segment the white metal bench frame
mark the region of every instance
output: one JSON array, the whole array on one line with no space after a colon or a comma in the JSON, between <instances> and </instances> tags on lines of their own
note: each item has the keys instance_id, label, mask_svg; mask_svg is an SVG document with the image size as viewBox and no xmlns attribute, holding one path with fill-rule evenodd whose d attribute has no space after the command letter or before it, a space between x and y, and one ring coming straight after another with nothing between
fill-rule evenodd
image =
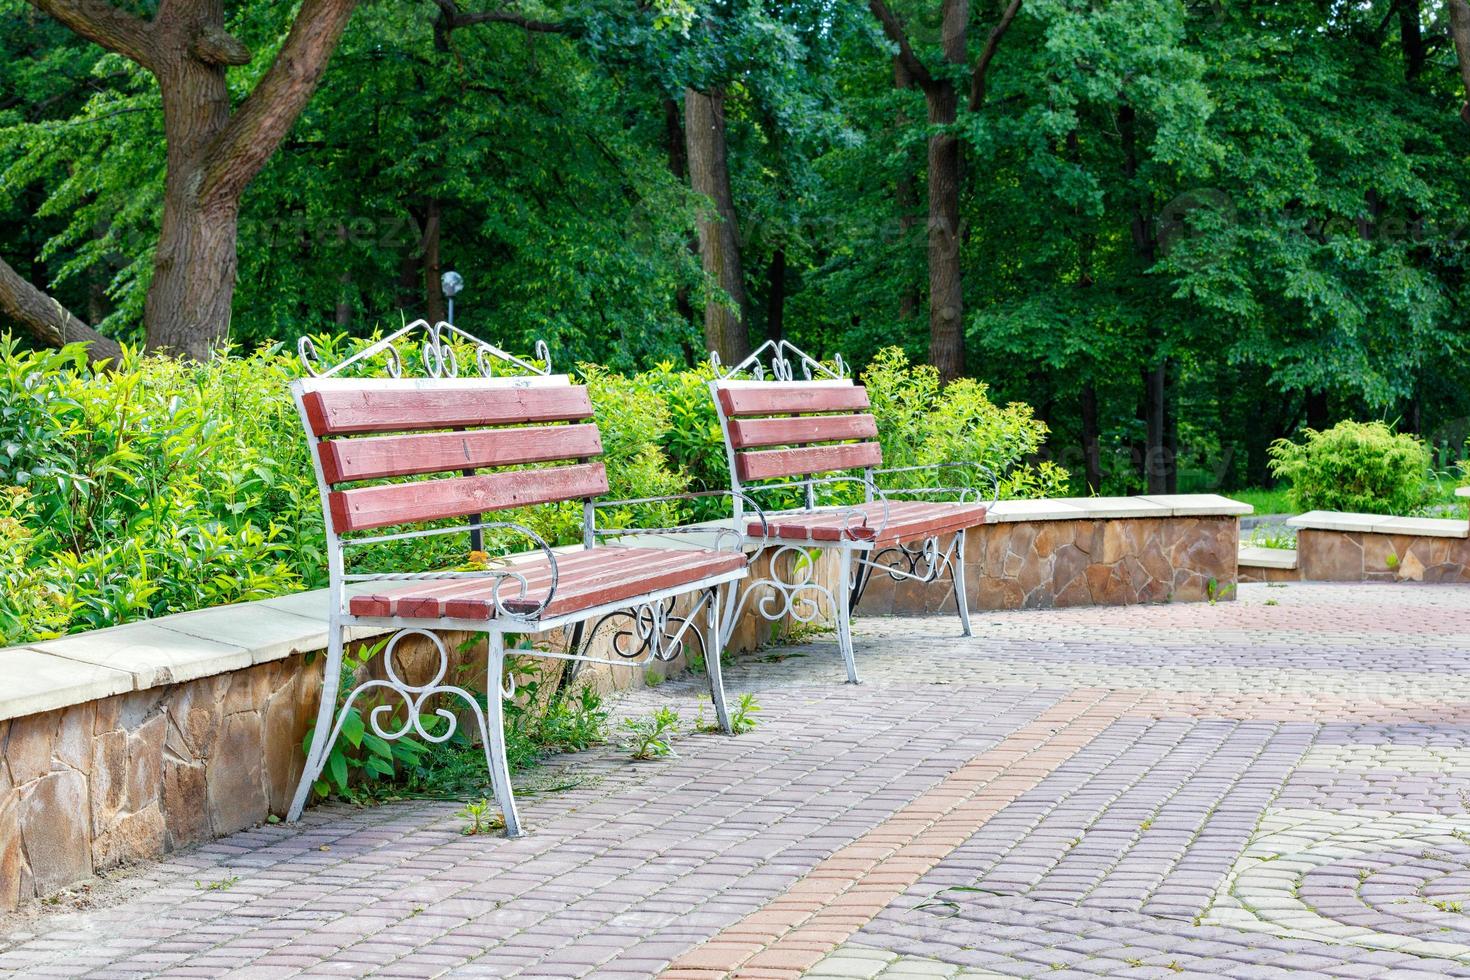
<instances>
[{"instance_id":1,"label":"white metal bench frame","mask_svg":"<svg viewBox=\"0 0 1470 980\"><path fill-rule=\"evenodd\" d=\"M828 512L840 518L844 529L861 522L873 529L873 540L856 540L843 533L838 540L802 540L784 544L769 543L769 535L744 538L746 548L762 549L771 544L767 575L747 578L735 601L737 615L752 595L766 591L752 606L763 619L774 622L788 618L806 624L821 618L823 598L835 615L838 642L849 683L860 684L851 633L851 618L875 571L896 580L932 584L949 574L963 636L972 636L964 571L966 529L952 532L946 545L938 534L918 541L876 545L889 523L890 500L907 496L928 497L943 502L979 502L977 489L963 486L937 486L914 488L882 488L880 478L895 473L972 469L988 479L993 487L987 507L999 497L999 485L990 469L979 462L951 462L903 467L868 467L842 475L809 475L776 483L741 481L737 464L737 447L732 439L731 422L718 391L745 375L751 384L797 381L796 364L806 384L852 387L853 381L840 353L826 364L784 340L765 342L737 365L726 369L715 350L708 354L715 373L709 387L721 428L730 473L734 528L744 534L748 523L742 504L756 494L796 488L804 497L801 510L762 514L762 527L786 514ZM862 486L865 504L881 504L882 521L876 528L850 506L817 504L817 488L843 484ZM835 590L815 581L815 565L806 555L811 548L837 552L839 565Z\"/></svg>"},{"instance_id":2,"label":"white metal bench frame","mask_svg":"<svg viewBox=\"0 0 1470 980\"><path fill-rule=\"evenodd\" d=\"M306 413L305 396L343 383L342 372L350 366L381 358L391 379L403 381L404 359L396 344L422 332L419 359L428 377L408 382L415 387L451 384L491 387L569 386L568 376L552 374L546 345L538 341L535 362L513 356L447 323L418 320L335 365L323 367L309 338L302 338L298 349L309 376L290 386L309 442L325 519L329 578L329 625L322 691L313 740L287 818L298 820L355 700L371 691L389 693L397 699L368 711L365 723L376 736L391 741L410 735L436 745L447 741L458 731L459 716L440 705L441 697L464 703L478 728L495 797L502 812L508 837L519 836L523 830L515 803L505 751L503 699L515 696L514 679L505 677L505 634L539 634L571 627L567 650L526 650L527 655L585 663L636 667L678 656L687 638L697 637L703 650L716 719L725 734L733 734L724 695L720 660L736 619L734 592L748 571L742 568L618 601L544 618L539 613L551 603L557 587L557 554L537 533L519 524L473 519L469 524L345 538L335 530L329 505L332 488L322 470L320 444ZM535 611L511 612L503 603L527 597L527 579L512 568L467 572L353 574L346 572L346 549L434 535L470 534L472 550L478 550L483 530L510 529L524 536L550 563L550 587ZM349 610L352 583L402 583L445 578L483 578L493 581L494 614L490 619L430 618L355 615ZM338 692L346 635L354 626L393 631L383 653L386 678L363 681L339 702ZM487 637L487 697L484 705L468 690L447 681L450 658L441 631L484 633ZM425 637L437 651L438 661L430 679L417 685L400 676L392 656L399 642L409 636ZM595 528L598 508L679 499L665 497L634 501L584 500L584 538L588 548L605 536L686 530L623 528L611 533ZM587 654L598 632L583 627L618 617L630 620L626 633L635 642L615 647L615 658ZM455 346L473 348L478 378L459 379ZM691 593L697 597L681 617L672 615L673 601ZM430 706L443 728L430 732L425 726L425 709ZM740 540L726 535L711 550L738 549ZM506 366L524 373L497 376Z\"/></svg>"}]
</instances>

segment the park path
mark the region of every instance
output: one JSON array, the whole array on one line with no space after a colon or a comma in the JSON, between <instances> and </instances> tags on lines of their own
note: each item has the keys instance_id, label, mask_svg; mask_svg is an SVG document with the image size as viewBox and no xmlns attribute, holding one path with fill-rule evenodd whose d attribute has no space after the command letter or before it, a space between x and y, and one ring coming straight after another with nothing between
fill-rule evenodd
<instances>
[{"instance_id":1,"label":"park path","mask_svg":"<svg viewBox=\"0 0 1470 980\"><path fill-rule=\"evenodd\" d=\"M1246 585L1235 602L977 614L973 639L958 638L952 618L858 620L858 650L866 684L844 686L834 641L827 637L739 662L727 680L731 691L758 690L761 726L740 738L687 734L672 759L634 765L614 748L572 756L540 772L522 810L534 833L520 840L461 836L456 804L417 801L369 809L318 807L299 827L263 826L130 873L95 908L0 919L0 973L24 976L326 976L882 978L1016 976L1470 976L1470 590L1460 586ZM672 703L690 723L698 713L698 683L679 681L619 699L616 710L635 715Z\"/></svg>"}]
</instances>

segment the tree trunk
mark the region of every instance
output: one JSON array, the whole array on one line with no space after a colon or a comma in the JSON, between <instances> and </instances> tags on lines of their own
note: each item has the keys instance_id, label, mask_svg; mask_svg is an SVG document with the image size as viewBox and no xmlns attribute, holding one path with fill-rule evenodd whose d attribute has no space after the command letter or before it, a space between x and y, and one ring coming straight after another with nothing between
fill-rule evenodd
<instances>
[{"instance_id":1,"label":"tree trunk","mask_svg":"<svg viewBox=\"0 0 1470 980\"><path fill-rule=\"evenodd\" d=\"M443 294L440 281L442 274L441 247L442 203L438 197L431 195L427 200L422 219L423 227L421 241L422 261L422 275L425 300L426 319L431 323L439 323L447 318L446 299Z\"/></svg>"},{"instance_id":2,"label":"tree trunk","mask_svg":"<svg viewBox=\"0 0 1470 980\"><path fill-rule=\"evenodd\" d=\"M1399 0L1397 7L1400 29L1400 43L1405 62L1405 76L1408 81L1413 81L1420 75L1427 57L1427 51L1423 39L1420 20L1421 12L1418 0Z\"/></svg>"},{"instance_id":3,"label":"tree trunk","mask_svg":"<svg viewBox=\"0 0 1470 980\"><path fill-rule=\"evenodd\" d=\"M152 282L145 301L146 346L149 351L162 351L199 360L204 359L227 338L237 270L237 205L233 202L205 211L189 191L189 173L170 166L164 201L164 211Z\"/></svg>"},{"instance_id":4,"label":"tree trunk","mask_svg":"<svg viewBox=\"0 0 1470 980\"><path fill-rule=\"evenodd\" d=\"M1097 494L1102 490L1102 474L1100 450L1100 429L1097 394L1094 384L1089 381L1082 385L1080 397L1080 407L1085 477L1090 493Z\"/></svg>"},{"instance_id":5,"label":"tree trunk","mask_svg":"<svg viewBox=\"0 0 1470 980\"><path fill-rule=\"evenodd\" d=\"M1144 475L1148 493L1174 493L1177 482L1168 400L1169 361L1161 358L1157 364L1144 370L1143 379L1145 390L1145 419L1146 437L1144 451Z\"/></svg>"},{"instance_id":6,"label":"tree trunk","mask_svg":"<svg viewBox=\"0 0 1470 980\"><path fill-rule=\"evenodd\" d=\"M0 313L17 324L42 345L57 346L79 341L88 343L87 354L91 360L114 359L121 355L121 348L116 342L99 334L53 299L24 279L4 260L0 258Z\"/></svg>"},{"instance_id":7,"label":"tree trunk","mask_svg":"<svg viewBox=\"0 0 1470 980\"><path fill-rule=\"evenodd\" d=\"M930 359L944 381L952 380L964 373L963 292L960 262L959 193L961 147L953 133L945 131L932 134L928 143L928 245L930 328L931 332ZM930 127L948 127L956 121L957 97L953 83L941 80L927 92Z\"/></svg>"},{"instance_id":8,"label":"tree trunk","mask_svg":"<svg viewBox=\"0 0 1470 980\"><path fill-rule=\"evenodd\" d=\"M685 123L688 167L692 189L710 200L714 210L702 212L697 222L700 252L705 273L727 294L730 305L712 298L705 305L705 338L708 349L718 352L725 364L736 364L750 353L746 319L746 298L743 280L737 222L729 178L724 113L724 93L717 90L705 94L688 87L685 93Z\"/></svg>"},{"instance_id":9,"label":"tree trunk","mask_svg":"<svg viewBox=\"0 0 1470 980\"><path fill-rule=\"evenodd\" d=\"M768 294L767 299L767 339L778 341L784 338L784 306L786 295L786 287L787 263L785 250L778 246L773 252L767 271Z\"/></svg>"},{"instance_id":10,"label":"tree trunk","mask_svg":"<svg viewBox=\"0 0 1470 980\"><path fill-rule=\"evenodd\" d=\"M959 212L962 152L958 138L948 131L932 134L928 146L928 239L930 326L931 333L930 360L945 382L961 376L965 371L964 311L960 248L962 237ZM969 0L944 0L941 13L942 47L945 61L954 67L967 62L967 33L970 16ZM930 129L951 127L956 122L958 93L952 78L933 78L926 89Z\"/></svg>"},{"instance_id":11,"label":"tree trunk","mask_svg":"<svg viewBox=\"0 0 1470 980\"><path fill-rule=\"evenodd\" d=\"M1470 126L1470 3L1465 0L1448 0L1451 23L1451 31L1462 83L1468 100L1461 107L1461 119Z\"/></svg>"},{"instance_id":12,"label":"tree trunk","mask_svg":"<svg viewBox=\"0 0 1470 980\"><path fill-rule=\"evenodd\" d=\"M898 214L900 248L905 251L914 239L914 230L919 220L917 191L911 169L906 161L901 163L896 185L896 199ZM910 320L917 311L922 298L916 284L911 287L905 276L905 284L899 298L899 319ZM912 88L912 78L901 58L895 57L893 61L893 74L895 88L902 91ZM910 122L907 114L901 106L896 114L895 127L900 138Z\"/></svg>"},{"instance_id":13,"label":"tree trunk","mask_svg":"<svg viewBox=\"0 0 1470 980\"><path fill-rule=\"evenodd\" d=\"M237 269L236 240L239 205L244 189L269 159L313 93L358 0L303 0L275 59L246 98L232 112L225 68L250 64L251 53L225 30L224 0L170 0L159 5L153 19L145 19L101 0L30 0L78 34L147 68L159 82L167 147L163 213L152 281L144 306L148 347L203 359L227 336Z\"/></svg>"}]
</instances>

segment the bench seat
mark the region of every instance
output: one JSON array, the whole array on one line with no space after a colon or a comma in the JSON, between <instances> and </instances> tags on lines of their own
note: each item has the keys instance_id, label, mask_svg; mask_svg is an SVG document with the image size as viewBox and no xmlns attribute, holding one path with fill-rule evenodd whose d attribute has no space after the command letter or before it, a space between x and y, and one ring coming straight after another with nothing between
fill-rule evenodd
<instances>
[{"instance_id":1,"label":"bench seat","mask_svg":"<svg viewBox=\"0 0 1470 980\"><path fill-rule=\"evenodd\" d=\"M538 617L544 620L703 581L746 568L746 557L740 553L609 546L557 555L558 578L552 600ZM504 564L487 566L489 571L512 570L527 579L526 595L522 596L519 579L451 579L390 582L371 594L360 594L350 599L349 610L354 616L423 619L449 618L488 621L496 617L495 588L500 580L501 606L513 614L533 614L545 599L550 583L550 564L542 554L513 557Z\"/></svg>"},{"instance_id":2,"label":"bench seat","mask_svg":"<svg viewBox=\"0 0 1470 980\"><path fill-rule=\"evenodd\" d=\"M870 541L878 545L892 545L955 532L985 523L986 505L977 503L955 503L895 500L889 502L885 526L883 502L863 503L847 510L795 511L767 514L766 519L771 537L783 540L818 541ZM747 535L760 536L762 529L760 522L751 521L747 527Z\"/></svg>"}]
</instances>

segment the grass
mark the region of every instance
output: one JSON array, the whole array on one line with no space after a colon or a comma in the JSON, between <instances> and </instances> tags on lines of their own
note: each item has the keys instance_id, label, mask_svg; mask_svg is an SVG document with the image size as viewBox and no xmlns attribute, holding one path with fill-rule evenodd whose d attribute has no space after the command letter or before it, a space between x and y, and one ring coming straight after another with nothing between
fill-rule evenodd
<instances>
[{"instance_id":1,"label":"grass","mask_svg":"<svg viewBox=\"0 0 1470 980\"><path fill-rule=\"evenodd\" d=\"M1256 515L1277 514L1295 514L1299 510L1291 504L1288 497L1285 485L1271 488L1249 488L1222 492L1224 496L1253 506Z\"/></svg>"}]
</instances>

